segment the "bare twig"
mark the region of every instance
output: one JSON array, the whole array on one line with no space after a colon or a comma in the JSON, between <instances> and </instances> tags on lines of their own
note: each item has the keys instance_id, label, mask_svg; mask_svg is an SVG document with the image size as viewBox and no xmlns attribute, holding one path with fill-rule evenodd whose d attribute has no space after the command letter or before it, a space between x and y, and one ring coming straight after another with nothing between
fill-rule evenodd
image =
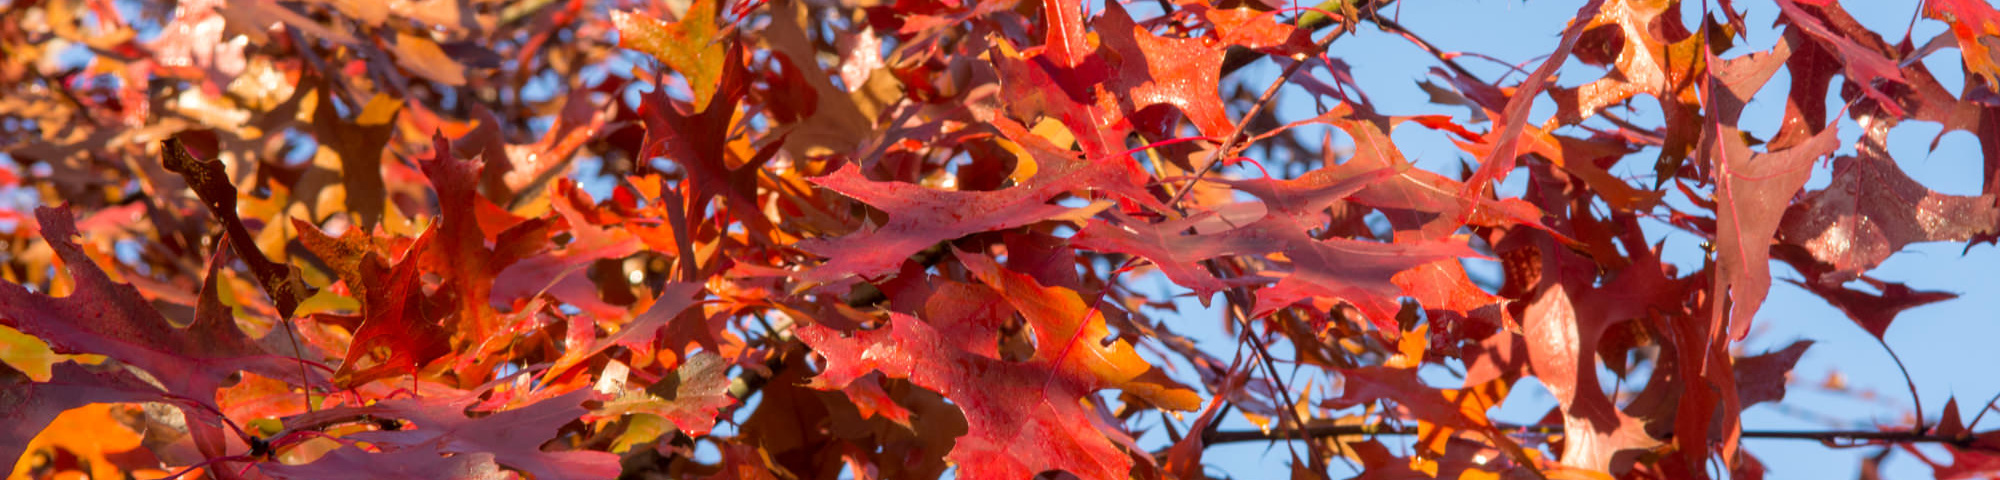
<instances>
[{"instance_id":1,"label":"bare twig","mask_svg":"<svg viewBox=\"0 0 2000 480\"><path fill-rule=\"evenodd\" d=\"M1931 429L1924 416L1922 403L1912 376L1904 363L1896 353L1894 349L1890 347L1883 338L1877 337L1878 341L1890 356L1905 378L1907 386L1911 395L1916 415L1917 426L1916 433L1926 433ZM1985 411L1982 409L1982 416Z\"/></svg>"},{"instance_id":2,"label":"bare twig","mask_svg":"<svg viewBox=\"0 0 2000 480\"><path fill-rule=\"evenodd\" d=\"M1980 421L1986 413L1996 408L1996 402L2000 402L2000 392L1996 392L1995 396L1983 404L1980 411L1964 428L1969 429L1974 428Z\"/></svg>"},{"instance_id":3,"label":"bare twig","mask_svg":"<svg viewBox=\"0 0 2000 480\"><path fill-rule=\"evenodd\" d=\"M1742 438L1794 440L1813 440L1825 443L1845 442L1854 443L1871 442L1894 443L1945 443L1963 447L1970 446L1971 436L1947 436L1908 430L1894 431L1850 430L1744 430ZM1316 437L1331 437L1361 435L1417 435L1417 427L1412 425L1397 426L1384 423L1362 425L1316 425L1297 430L1274 429L1268 432L1255 430L1241 431L1219 431L1207 439L1210 444L1221 443L1280 440L1303 436ZM1563 434L1565 428L1560 424L1540 424L1536 425L1496 425L1499 430L1522 436L1542 436Z\"/></svg>"},{"instance_id":4,"label":"bare twig","mask_svg":"<svg viewBox=\"0 0 2000 480\"><path fill-rule=\"evenodd\" d=\"M1166 204L1178 210L1180 201L1208 174L1214 171L1221 162L1222 157L1242 143L1248 124L1258 117L1271 102L1282 86L1288 83L1290 77L1308 63L1303 58L1299 58L1285 69L1267 88L1245 114L1237 122L1228 138L1217 148L1209 153L1199 169L1191 178L1189 184L1178 190ZM1336 31L1328 34L1316 43L1313 50L1319 52L1325 51L1332 42L1341 36L1341 31Z\"/></svg>"}]
</instances>

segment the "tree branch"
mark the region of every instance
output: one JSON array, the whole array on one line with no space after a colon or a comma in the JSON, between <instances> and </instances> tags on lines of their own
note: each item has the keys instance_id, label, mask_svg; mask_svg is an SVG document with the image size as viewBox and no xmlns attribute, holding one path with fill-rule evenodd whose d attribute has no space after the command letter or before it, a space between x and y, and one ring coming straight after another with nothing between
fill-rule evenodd
<instances>
[{"instance_id":1,"label":"tree branch","mask_svg":"<svg viewBox=\"0 0 2000 480\"><path fill-rule=\"evenodd\" d=\"M1895 431L1847 430L1746 430L1741 433L1743 438L1814 440L1824 443L1845 442L1926 443L1944 443L1962 447L1969 446L1973 439L1971 435L1950 436L1906 430ZM1302 436L1319 437L1330 437L1360 435L1417 435L1417 427L1412 425L1395 426L1383 423L1364 425L1316 425L1293 431L1278 428L1268 432L1254 430L1240 431L1219 431L1206 439L1208 444L1292 439ZM1499 430L1519 435L1560 435L1565 429L1561 424L1540 424L1536 425L1498 425Z\"/></svg>"}]
</instances>

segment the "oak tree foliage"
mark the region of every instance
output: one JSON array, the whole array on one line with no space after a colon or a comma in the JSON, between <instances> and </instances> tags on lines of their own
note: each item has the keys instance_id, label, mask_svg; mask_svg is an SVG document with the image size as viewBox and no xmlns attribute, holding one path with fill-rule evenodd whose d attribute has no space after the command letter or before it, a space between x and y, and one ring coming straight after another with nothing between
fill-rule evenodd
<instances>
[{"instance_id":1,"label":"oak tree foliage","mask_svg":"<svg viewBox=\"0 0 2000 480\"><path fill-rule=\"evenodd\" d=\"M219 478L1205 478L1223 473L1214 445L1263 441L1301 477L1355 474L1372 478L1761 478L1766 461L1744 446L1744 408L1784 400L1790 369L1814 344L1808 339L1769 353L1741 350L1773 288L1801 288L1822 297L1879 340L1903 310L1955 298L1869 274L1911 243L1993 244L2000 230L2000 15L1983 0L1930 0L1913 9L1948 32L1926 40L1867 30L1835 0L1775 0L1777 25L1748 25L1734 1L1587 0L1560 32L1517 32L1550 48L1506 75L1483 79L1456 53L1396 21L1450 3L1206 1L704 0L634 1L39 0L0 5L0 411L0 470L18 478L209 476ZM1913 455L1949 479L2000 473L2000 430L1979 430L1984 405L1952 403L1939 417L1801 437L1873 445L1880 455ZM1350 72L1380 67L1330 56L1327 47L1365 28L1399 34L1435 55L1419 81L1431 104L1372 103ZM1976 135L1984 159L1945 159L1985 181L1979 195L1940 194L1904 173L1886 147L1889 131L1910 120ZM1418 169L1390 135L1396 128L1441 131L1462 150L1463 169ZM1504 424L1488 417L1526 382L1538 382L1558 403L1537 425ZM1751 100L1785 105L1775 136L1760 139L1741 118ZM1667 233L1707 248L1694 264L1663 259ZM1942 85L1922 60L1945 55L1965 70L1964 85ZM1806 188L1819 166L1831 166L1825 188ZM1900 446L1941 443L1948 459ZM1188 336L1203 321L1229 335ZM1219 428L1236 417L1262 429Z\"/></svg>"}]
</instances>

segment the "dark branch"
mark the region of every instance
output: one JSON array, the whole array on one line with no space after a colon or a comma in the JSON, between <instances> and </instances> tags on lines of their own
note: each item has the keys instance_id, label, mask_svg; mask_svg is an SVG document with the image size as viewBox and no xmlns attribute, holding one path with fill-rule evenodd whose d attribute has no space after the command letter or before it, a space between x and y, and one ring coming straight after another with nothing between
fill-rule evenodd
<instances>
[{"instance_id":1,"label":"dark branch","mask_svg":"<svg viewBox=\"0 0 2000 480\"><path fill-rule=\"evenodd\" d=\"M1897 431L1845 430L1747 430L1742 432L1742 437L1748 439L1776 439L1813 440L1825 443L1940 443L1966 446L1972 441L1972 436L1950 436L1906 430ZM1365 425L1318 425L1306 427L1300 431L1273 430L1269 432L1252 430L1246 431L1219 431L1205 439L1210 444L1291 439L1301 436L1326 437L1365 435L1417 435L1417 427L1413 425L1396 426L1385 424ZM1541 425L1503 425L1498 427L1501 431L1517 435L1530 436L1560 435L1564 430L1563 425L1545 424Z\"/></svg>"}]
</instances>

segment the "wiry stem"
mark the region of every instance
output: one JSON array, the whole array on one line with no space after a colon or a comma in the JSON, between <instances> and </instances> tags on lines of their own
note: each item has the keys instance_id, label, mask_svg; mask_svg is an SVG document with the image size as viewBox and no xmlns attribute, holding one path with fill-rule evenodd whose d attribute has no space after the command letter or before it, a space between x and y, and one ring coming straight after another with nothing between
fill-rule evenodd
<instances>
[{"instance_id":1,"label":"wiry stem","mask_svg":"<svg viewBox=\"0 0 2000 480\"><path fill-rule=\"evenodd\" d=\"M1267 88L1239 120L1226 140L1207 155L1200 168L1192 177L1189 184L1178 190L1166 204L1179 210L1178 203L1208 174L1216 169L1224 155L1242 143L1248 124L1258 117L1271 102L1283 85L1289 82L1289 78L1308 63L1300 58L1286 68ZM1316 43L1313 50L1322 52L1326 50L1333 41L1341 36L1340 30L1330 33Z\"/></svg>"},{"instance_id":2,"label":"wiry stem","mask_svg":"<svg viewBox=\"0 0 2000 480\"><path fill-rule=\"evenodd\" d=\"M1871 430L1746 430L1742 432L1742 438L1789 440L1813 440L1830 444L1838 442L1859 443L1944 443L1968 448L1970 437L1941 435L1904 430L1875 431ZM1289 430L1281 428L1268 431L1219 431L1207 438L1208 444L1240 442L1282 440L1300 437L1330 437L1360 435L1416 435L1418 428L1413 425L1392 425L1385 423L1362 425L1318 425ZM1562 424L1538 424L1534 425L1497 425L1498 430L1521 436L1538 436L1559 435L1565 431Z\"/></svg>"},{"instance_id":3,"label":"wiry stem","mask_svg":"<svg viewBox=\"0 0 2000 480\"><path fill-rule=\"evenodd\" d=\"M1891 357L1905 378L1912 400L1916 414L1917 427L1913 432L1919 434L1929 433L1930 428L1924 415L1922 403L1913 378L1904 363L1892 348L1891 349L1884 339L1877 337L1878 341Z\"/></svg>"}]
</instances>

